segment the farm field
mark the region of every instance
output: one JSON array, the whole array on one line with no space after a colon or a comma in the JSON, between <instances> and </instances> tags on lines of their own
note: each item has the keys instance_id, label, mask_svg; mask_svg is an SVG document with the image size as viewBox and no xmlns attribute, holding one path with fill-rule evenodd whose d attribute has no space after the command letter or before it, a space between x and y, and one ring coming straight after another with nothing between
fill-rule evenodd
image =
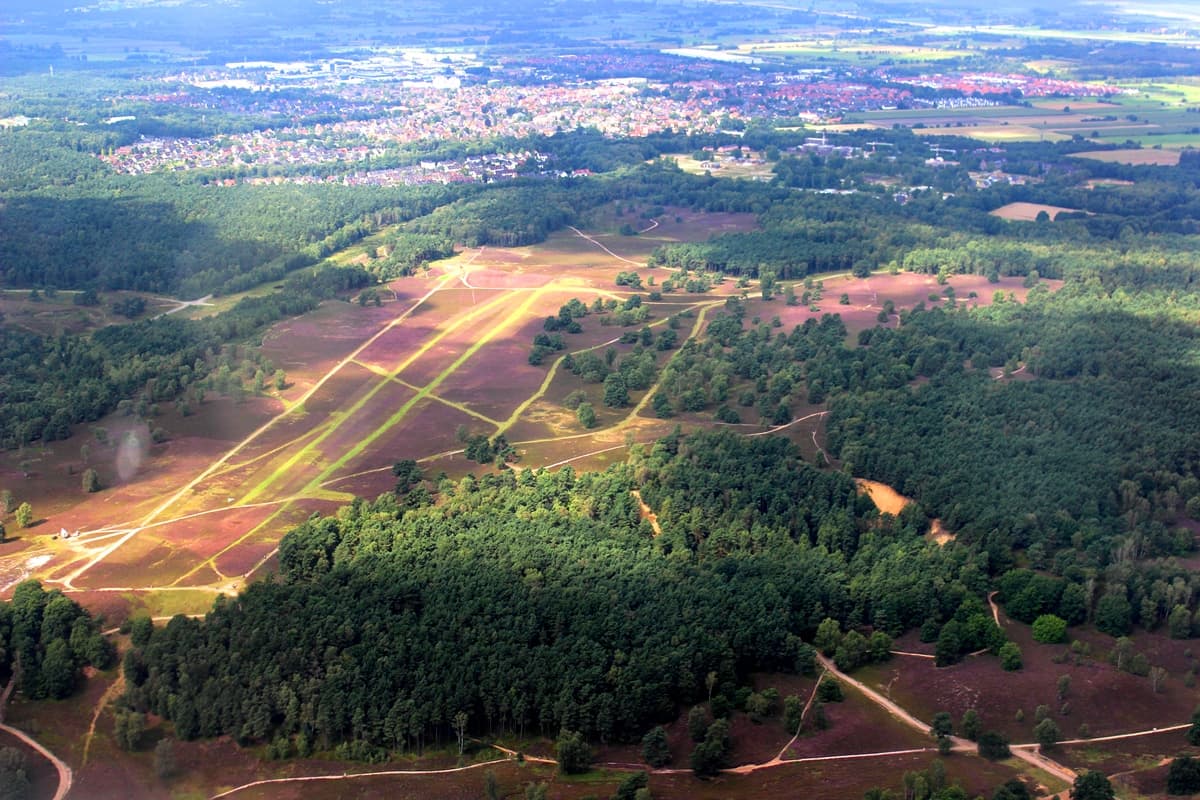
<instances>
[{"instance_id":1,"label":"farm field","mask_svg":"<svg viewBox=\"0 0 1200 800\"><path fill-rule=\"evenodd\" d=\"M1052 221L1060 213L1072 213L1079 210L1065 207L1026 202L1013 202L992 211L993 215L1004 219L1022 221L1034 221L1042 211L1046 212Z\"/></svg>"},{"instance_id":2,"label":"farm field","mask_svg":"<svg viewBox=\"0 0 1200 800\"><path fill-rule=\"evenodd\" d=\"M1120 145L1131 141L1149 149L1158 144L1166 151L1200 143L1193 114L1188 113L1182 94L1118 95L1103 101L1065 99L1035 103L1028 107L1015 105L938 109L909 109L861 112L845 115L843 123L884 127L896 125L912 128L923 136L958 135L991 142L1018 141L1064 141L1078 137L1101 144Z\"/></svg>"},{"instance_id":3,"label":"farm field","mask_svg":"<svg viewBox=\"0 0 1200 800\"><path fill-rule=\"evenodd\" d=\"M1180 158L1179 150L1161 149L1122 149L1120 150L1094 151L1078 153L1074 155L1079 158L1086 158L1099 161L1132 165L1173 166L1178 165Z\"/></svg>"}]
</instances>

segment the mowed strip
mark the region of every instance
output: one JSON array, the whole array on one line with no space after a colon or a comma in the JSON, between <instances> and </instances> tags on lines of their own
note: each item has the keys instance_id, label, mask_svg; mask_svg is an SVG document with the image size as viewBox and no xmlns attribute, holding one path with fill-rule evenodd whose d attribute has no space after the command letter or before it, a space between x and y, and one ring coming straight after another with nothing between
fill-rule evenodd
<instances>
[{"instance_id":1,"label":"mowed strip","mask_svg":"<svg viewBox=\"0 0 1200 800\"><path fill-rule=\"evenodd\" d=\"M418 308L454 278L447 275L410 306L341 360L297 400L295 405L272 418L247 436L207 468L144 516L139 523L112 544L106 547L64 578L57 581L69 588L74 588L73 583L94 566L107 558L140 532L143 527L153 522L191 493L202 482L222 468L235 456L290 414L316 393L346 365L358 358L360 354L376 342L389 331L404 321Z\"/></svg>"},{"instance_id":2,"label":"mowed strip","mask_svg":"<svg viewBox=\"0 0 1200 800\"><path fill-rule=\"evenodd\" d=\"M529 293L526 299L461 353L455 360L400 407L386 420L325 468L299 492L301 496L319 492L322 484L402 421L421 402L428 401L441 384L490 341L503 332L519 325L542 294L539 289ZM467 322L501 304L510 301L510 296L503 295L465 315L425 345L379 382L376 390L360 400L346 413L346 418L360 408L379 390L388 385L411 363ZM277 509L269 518L180 577L175 583L180 583L199 570L214 567L216 561L228 552L256 535L291 506L290 501ZM307 454L311 455L317 446L335 432L335 426L318 440L313 442L270 477L250 491L238 504L250 503L264 492Z\"/></svg>"},{"instance_id":3,"label":"mowed strip","mask_svg":"<svg viewBox=\"0 0 1200 800\"><path fill-rule=\"evenodd\" d=\"M386 375L379 376L371 389L352 405L340 413L340 418L315 439L307 444L239 500L238 505L253 502L275 484L288 475L304 460L320 455L319 448L344 424L365 406L381 391L388 386L416 361L462 327L477 318L510 300L505 294L473 309L452 322L423 344ZM401 418L418 400L423 398L440 384L448 373L444 372L419 391L394 414L385 425L389 427ZM448 369L452 371L480 346L481 342L473 346ZM372 442L381 433L377 430L368 438ZM306 488L314 488L320 481L310 481Z\"/></svg>"}]
</instances>

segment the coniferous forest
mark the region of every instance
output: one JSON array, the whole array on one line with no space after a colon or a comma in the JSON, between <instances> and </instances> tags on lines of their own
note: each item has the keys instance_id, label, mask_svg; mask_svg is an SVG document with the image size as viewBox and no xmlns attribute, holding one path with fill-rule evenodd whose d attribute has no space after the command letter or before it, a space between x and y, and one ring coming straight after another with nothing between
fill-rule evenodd
<instances>
[{"instance_id":1,"label":"coniferous forest","mask_svg":"<svg viewBox=\"0 0 1200 800\"><path fill-rule=\"evenodd\" d=\"M169 716L183 738L230 734L245 742L276 741L279 748L341 745L360 758L421 746L447 736L455 714L465 711L478 732L556 735L564 727L599 741L632 742L705 695L704 676L715 671L730 695L754 671L812 671L811 637L827 616L849 625L888 620L897 632L932 614L949 616L988 579L966 551L944 551L924 541L916 521L882 518L845 475L817 471L785 440L715 433L670 437L603 473L507 471L444 486L435 505L422 493L353 504L335 517L311 519L283 540L277 579L253 585L235 601L220 603L204 622L177 617L124 661L131 707ZM631 494L636 489L663 509L663 535L655 538Z\"/></svg>"}]
</instances>

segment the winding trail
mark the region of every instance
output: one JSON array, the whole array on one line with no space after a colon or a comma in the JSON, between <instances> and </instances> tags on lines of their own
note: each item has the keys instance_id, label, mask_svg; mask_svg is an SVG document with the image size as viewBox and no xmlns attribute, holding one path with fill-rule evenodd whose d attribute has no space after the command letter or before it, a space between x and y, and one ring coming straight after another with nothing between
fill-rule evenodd
<instances>
[{"instance_id":1,"label":"winding trail","mask_svg":"<svg viewBox=\"0 0 1200 800\"><path fill-rule=\"evenodd\" d=\"M125 688L124 672L122 669L114 683L109 686L100 699L95 709L84 740L84 745L80 764L81 768L87 765L90 748L99 718L103 711Z\"/></svg>"},{"instance_id":2,"label":"winding trail","mask_svg":"<svg viewBox=\"0 0 1200 800\"><path fill-rule=\"evenodd\" d=\"M590 242L611 256L625 263L639 267L646 267L646 263L631 260L615 253L594 238L584 233L573 226L566 226L572 231L582 238Z\"/></svg>"},{"instance_id":3,"label":"winding trail","mask_svg":"<svg viewBox=\"0 0 1200 800\"><path fill-rule=\"evenodd\" d=\"M794 419L787 423L769 428L769 429L753 433L746 434L747 438L762 436L773 434L786 429L801 422L811 419L827 415L829 411L821 411L808 414L808 415Z\"/></svg>"},{"instance_id":4,"label":"winding trail","mask_svg":"<svg viewBox=\"0 0 1200 800\"><path fill-rule=\"evenodd\" d=\"M994 598L995 598L999 591L992 591L988 593L987 598L993 617L995 623L998 627L1002 627L999 614L999 607Z\"/></svg>"},{"instance_id":5,"label":"winding trail","mask_svg":"<svg viewBox=\"0 0 1200 800\"><path fill-rule=\"evenodd\" d=\"M27 745L31 747L53 764L58 772L58 787L52 800L64 800L73 785L73 773L69 766L45 747L22 731L4 723L0 723L1 730L17 738Z\"/></svg>"},{"instance_id":6,"label":"winding trail","mask_svg":"<svg viewBox=\"0 0 1200 800\"><path fill-rule=\"evenodd\" d=\"M454 774L507 762L507 758L473 764L461 767L425 770L395 770L360 773L345 773L338 775L303 776L260 780L241 785L212 796L208 800L218 800L254 787L277 784L348 780L364 778Z\"/></svg>"},{"instance_id":7,"label":"winding trail","mask_svg":"<svg viewBox=\"0 0 1200 800\"><path fill-rule=\"evenodd\" d=\"M831 659L818 652L817 658L827 672L840 680L853 686L870 700L886 710L892 716L904 724L924 734L928 734L931 726L927 723L921 721L905 709L867 685L839 670ZM966 744L965 740L958 741Z\"/></svg>"},{"instance_id":8,"label":"winding trail","mask_svg":"<svg viewBox=\"0 0 1200 800\"><path fill-rule=\"evenodd\" d=\"M782 762L787 751L795 742L803 729L803 724L816 699L818 690L827 673L824 669L817 678L815 682L809 698L802 711L796 733L792 737L781 749L774 759L777 762Z\"/></svg>"}]
</instances>

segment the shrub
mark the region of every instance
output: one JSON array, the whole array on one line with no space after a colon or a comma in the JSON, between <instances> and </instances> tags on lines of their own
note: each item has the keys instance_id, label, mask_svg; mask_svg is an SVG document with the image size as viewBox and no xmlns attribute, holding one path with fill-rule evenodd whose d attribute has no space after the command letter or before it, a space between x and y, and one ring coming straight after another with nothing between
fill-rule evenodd
<instances>
[{"instance_id":1,"label":"shrub","mask_svg":"<svg viewBox=\"0 0 1200 800\"><path fill-rule=\"evenodd\" d=\"M1019 646L1012 642L1007 642L1000 648L999 655L1002 668L1006 671L1016 671L1021 669L1023 665L1022 656Z\"/></svg>"},{"instance_id":2,"label":"shrub","mask_svg":"<svg viewBox=\"0 0 1200 800\"><path fill-rule=\"evenodd\" d=\"M1061 643L1066 641L1066 635L1067 623L1061 618L1052 614L1043 614L1034 621L1032 628L1032 632L1036 641L1047 644Z\"/></svg>"}]
</instances>

